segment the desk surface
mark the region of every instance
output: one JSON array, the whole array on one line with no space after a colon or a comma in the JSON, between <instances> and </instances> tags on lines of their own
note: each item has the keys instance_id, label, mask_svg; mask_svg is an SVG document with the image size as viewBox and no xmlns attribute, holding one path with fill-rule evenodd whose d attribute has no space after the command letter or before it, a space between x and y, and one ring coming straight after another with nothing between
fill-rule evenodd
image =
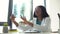
<instances>
[{"instance_id":1,"label":"desk surface","mask_svg":"<svg viewBox=\"0 0 60 34\"><path fill-rule=\"evenodd\" d=\"M15 32L11 32L9 33L0 33L3 34L60 34L58 33L21 33Z\"/></svg>"},{"instance_id":2,"label":"desk surface","mask_svg":"<svg viewBox=\"0 0 60 34\"><path fill-rule=\"evenodd\" d=\"M3 26L0 26L0 33L3 34L60 34L58 33L47 33L49 32L43 33L27 33L15 31L16 32L11 31L13 32L3 33Z\"/></svg>"}]
</instances>

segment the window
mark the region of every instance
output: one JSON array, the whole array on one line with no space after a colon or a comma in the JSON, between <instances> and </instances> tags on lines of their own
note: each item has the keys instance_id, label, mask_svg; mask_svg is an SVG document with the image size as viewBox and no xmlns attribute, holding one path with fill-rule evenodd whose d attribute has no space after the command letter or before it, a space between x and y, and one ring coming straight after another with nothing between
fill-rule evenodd
<instances>
[{"instance_id":1,"label":"window","mask_svg":"<svg viewBox=\"0 0 60 34\"><path fill-rule=\"evenodd\" d=\"M0 25L4 24L3 23L8 21L8 10L9 4L9 0L0 0Z\"/></svg>"},{"instance_id":2,"label":"window","mask_svg":"<svg viewBox=\"0 0 60 34\"><path fill-rule=\"evenodd\" d=\"M0 22L7 22L8 13L8 9L9 3L8 5L9 1L10 0L1 0L0 3Z\"/></svg>"}]
</instances>

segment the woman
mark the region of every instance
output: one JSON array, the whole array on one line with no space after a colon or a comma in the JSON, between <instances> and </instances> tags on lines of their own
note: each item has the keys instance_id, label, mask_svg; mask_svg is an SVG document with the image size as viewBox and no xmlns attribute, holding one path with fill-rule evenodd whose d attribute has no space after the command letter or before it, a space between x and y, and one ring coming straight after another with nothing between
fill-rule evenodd
<instances>
[{"instance_id":1,"label":"woman","mask_svg":"<svg viewBox=\"0 0 60 34\"><path fill-rule=\"evenodd\" d=\"M27 25L25 28L20 24L20 25L15 21L15 17L13 16L11 16L11 21L14 22L15 25L19 28L25 31L30 30L31 31L42 32L46 32L50 31L50 20L49 16L46 11L46 8L43 6L38 6L35 8L34 17L34 18L38 19L36 20L36 24L34 24L34 21L32 22L27 21L26 18L21 17L21 18L23 21L23 23Z\"/></svg>"}]
</instances>

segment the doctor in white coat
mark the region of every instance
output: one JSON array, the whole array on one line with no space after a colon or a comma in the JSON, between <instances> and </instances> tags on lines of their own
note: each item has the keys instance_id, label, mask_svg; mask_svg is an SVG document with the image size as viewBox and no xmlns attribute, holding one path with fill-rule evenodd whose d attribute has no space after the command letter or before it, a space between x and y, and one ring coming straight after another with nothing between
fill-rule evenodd
<instances>
[{"instance_id":1,"label":"doctor in white coat","mask_svg":"<svg viewBox=\"0 0 60 34\"><path fill-rule=\"evenodd\" d=\"M20 24L19 24L15 21L15 17L13 16L10 17L11 20L17 27L25 32L51 32L51 27L50 29L51 24L50 26L51 22L50 24L50 18L46 11L46 8L43 6L37 6L35 9L34 16L33 14L34 17L32 21L30 22L31 21L27 21L27 19L23 17L20 18L24 21L22 22L23 24L24 25Z\"/></svg>"}]
</instances>

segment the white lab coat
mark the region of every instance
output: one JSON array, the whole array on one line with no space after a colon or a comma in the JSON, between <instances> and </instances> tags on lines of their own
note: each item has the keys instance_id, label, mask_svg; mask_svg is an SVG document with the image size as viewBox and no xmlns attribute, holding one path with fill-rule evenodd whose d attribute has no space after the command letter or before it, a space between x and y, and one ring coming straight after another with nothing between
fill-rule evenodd
<instances>
[{"instance_id":1,"label":"white lab coat","mask_svg":"<svg viewBox=\"0 0 60 34\"><path fill-rule=\"evenodd\" d=\"M50 32L51 30L50 25L51 27L50 23L51 24L50 18L49 17L45 17L47 18L43 19L41 25L39 25L35 23L33 23L37 21L33 21L35 20L33 18L32 22L34 25L32 28L30 25L26 24L27 25L21 24L18 26L19 29L24 31L25 32L35 32L39 30L39 31L44 32Z\"/></svg>"}]
</instances>

